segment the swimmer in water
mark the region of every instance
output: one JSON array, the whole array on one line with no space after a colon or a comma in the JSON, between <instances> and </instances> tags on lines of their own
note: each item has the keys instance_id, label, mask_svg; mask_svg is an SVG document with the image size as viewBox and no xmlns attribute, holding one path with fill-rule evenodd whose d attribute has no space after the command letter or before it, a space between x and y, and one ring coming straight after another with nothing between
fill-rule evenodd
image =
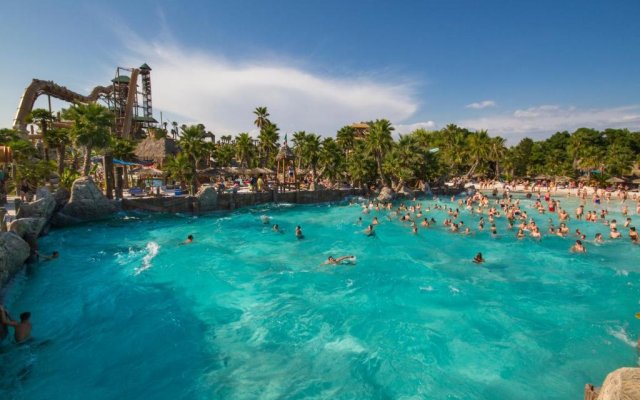
<instances>
[{"instance_id":1,"label":"swimmer in water","mask_svg":"<svg viewBox=\"0 0 640 400\"><path fill-rule=\"evenodd\" d=\"M278 224L274 224L272 228L272 231L280 233L285 233L280 229Z\"/></svg>"},{"instance_id":2,"label":"swimmer in water","mask_svg":"<svg viewBox=\"0 0 640 400\"><path fill-rule=\"evenodd\" d=\"M30 320L31 312L23 312L20 316L20 322L16 322L11 320L7 318L7 314L4 308L0 307L0 316L1 320L0 322L4 325L11 326L15 328L14 337L15 341L19 344L25 342L30 338L32 327Z\"/></svg>"},{"instance_id":3,"label":"swimmer in water","mask_svg":"<svg viewBox=\"0 0 640 400\"><path fill-rule=\"evenodd\" d=\"M270 217L266 215L262 215L260 218L263 224L267 224L269 223L271 219Z\"/></svg>"},{"instance_id":4,"label":"swimmer in water","mask_svg":"<svg viewBox=\"0 0 640 400\"><path fill-rule=\"evenodd\" d=\"M365 235L370 236L375 236L375 233L373 225L369 225L365 231L364 230Z\"/></svg>"},{"instance_id":5,"label":"swimmer in water","mask_svg":"<svg viewBox=\"0 0 640 400\"><path fill-rule=\"evenodd\" d=\"M480 264L485 262L485 260L480 252L479 253L478 252L474 258L473 257L473 262L477 264Z\"/></svg>"},{"instance_id":6,"label":"swimmer in water","mask_svg":"<svg viewBox=\"0 0 640 400\"><path fill-rule=\"evenodd\" d=\"M570 248L571 252L580 253L586 253L586 250L584 246L583 245L581 240L576 240L575 244Z\"/></svg>"},{"instance_id":7,"label":"swimmer in water","mask_svg":"<svg viewBox=\"0 0 640 400\"><path fill-rule=\"evenodd\" d=\"M190 234L184 242L180 243L180 245L184 245L193 243L194 238L193 235Z\"/></svg>"},{"instance_id":8,"label":"swimmer in water","mask_svg":"<svg viewBox=\"0 0 640 400\"><path fill-rule=\"evenodd\" d=\"M596 242L594 243L600 243L598 244L604 243L601 233L596 233L594 241Z\"/></svg>"},{"instance_id":9,"label":"swimmer in water","mask_svg":"<svg viewBox=\"0 0 640 400\"><path fill-rule=\"evenodd\" d=\"M631 238L632 243L638 243L639 241L638 234L635 227L630 227L629 234L630 240Z\"/></svg>"},{"instance_id":10,"label":"swimmer in water","mask_svg":"<svg viewBox=\"0 0 640 400\"><path fill-rule=\"evenodd\" d=\"M50 261L59 257L59 252L57 251L53 251L51 255L47 256L42 256L38 254L37 253L38 258L40 258L44 261Z\"/></svg>"},{"instance_id":11,"label":"swimmer in water","mask_svg":"<svg viewBox=\"0 0 640 400\"><path fill-rule=\"evenodd\" d=\"M299 239L304 239L304 235L303 234L300 226L298 225L295 230L295 236Z\"/></svg>"},{"instance_id":12,"label":"swimmer in water","mask_svg":"<svg viewBox=\"0 0 640 400\"><path fill-rule=\"evenodd\" d=\"M348 259L352 259L355 257L351 255L347 255L349 256L338 257L340 258L334 258L333 256L329 256L327 260L321 265L329 265L329 264L333 265L337 265L341 263L343 261Z\"/></svg>"},{"instance_id":13,"label":"swimmer in water","mask_svg":"<svg viewBox=\"0 0 640 400\"><path fill-rule=\"evenodd\" d=\"M378 225L379 223L378 218L376 217L374 217L372 221L372 225Z\"/></svg>"}]
</instances>

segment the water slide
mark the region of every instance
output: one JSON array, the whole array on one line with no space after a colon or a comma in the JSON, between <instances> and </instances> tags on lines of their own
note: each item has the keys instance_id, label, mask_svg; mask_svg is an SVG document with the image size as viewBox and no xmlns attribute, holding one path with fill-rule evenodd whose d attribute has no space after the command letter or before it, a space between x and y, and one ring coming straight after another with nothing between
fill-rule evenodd
<instances>
[{"instance_id":1,"label":"water slide","mask_svg":"<svg viewBox=\"0 0 640 400\"><path fill-rule=\"evenodd\" d=\"M133 109L137 94L137 80L139 72L139 69L132 69L129 84L128 93L125 112L124 124L122 132L123 136L127 138L131 138L131 133L133 113Z\"/></svg>"},{"instance_id":2,"label":"water slide","mask_svg":"<svg viewBox=\"0 0 640 400\"><path fill-rule=\"evenodd\" d=\"M27 116L31 111L36 101L39 96L45 94L67 102L72 102L91 103L97 101L100 95L109 95L113 89L111 86L106 87L102 86L96 86L89 95L85 96L77 93L57 84L52 81L33 79L31 83L26 89L20 101L13 124L14 129L26 133L27 122L25 122Z\"/></svg>"}]
</instances>

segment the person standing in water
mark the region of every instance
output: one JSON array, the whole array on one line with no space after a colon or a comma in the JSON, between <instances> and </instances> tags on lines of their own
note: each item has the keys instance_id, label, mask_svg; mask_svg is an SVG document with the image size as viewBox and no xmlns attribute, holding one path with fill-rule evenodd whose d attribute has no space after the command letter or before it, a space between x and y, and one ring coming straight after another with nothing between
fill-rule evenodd
<instances>
[{"instance_id":1,"label":"person standing in water","mask_svg":"<svg viewBox=\"0 0 640 400\"><path fill-rule=\"evenodd\" d=\"M295 236L299 239L304 239L304 235L303 234L300 226L298 225L295 230Z\"/></svg>"},{"instance_id":2,"label":"person standing in water","mask_svg":"<svg viewBox=\"0 0 640 400\"><path fill-rule=\"evenodd\" d=\"M7 314L3 307L0 306L0 316L2 325L7 326L12 326L15 330L14 334L14 338L17 344L23 343L28 340L31 336L32 325L30 321L31 313L29 312L24 312L20 314L20 322L16 322L8 319Z\"/></svg>"}]
</instances>

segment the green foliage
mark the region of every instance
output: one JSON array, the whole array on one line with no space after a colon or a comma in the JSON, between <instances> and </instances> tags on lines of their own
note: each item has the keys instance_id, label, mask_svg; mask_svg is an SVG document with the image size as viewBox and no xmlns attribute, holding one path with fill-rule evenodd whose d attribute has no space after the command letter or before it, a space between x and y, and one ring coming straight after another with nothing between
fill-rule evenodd
<instances>
[{"instance_id":1,"label":"green foliage","mask_svg":"<svg viewBox=\"0 0 640 400\"><path fill-rule=\"evenodd\" d=\"M19 182L23 180L27 181L32 188L41 186L50 179L51 173L55 170L56 166L55 162L52 161L40 160L32 158L21 161L19 166L16 171L16 180Z\"/></svg>"},{"instance_id":2,"label":"green foliage","mask_svg":"<svg viewBox=\"0 0 640 400\"><path fill-rule=\"evenodd\" d=\"M60 185L70 190L73 183L76 179L80 177L80 173L73 169L65 169L60 177Z\"/></svg>"},{"instance_id":3,"label":"green foliage","mask_svg":"<svg viewBox=\"0 0 640 400\"><path fill-rule=\"evenodd\" d=\"M13 129L2 128L1 130L0 128L0 145L5 145L18 140L21 136L19 132Z\"/></svg>"},{"instance_id":4,"label":"green foliage","mask_svg":"<svg viewBox=\"0 0 640 400\"><path fill-rule=\"evenodd\" d=\"M245 132L238 135L236 139L236 159L240 164L240 166L246 168L250 166L256 151L253 141L249 134Z\"/></svg>"},{"instance_id":5,"label":"green foliage","mask_svg":"<svg viewBox=\"0 0 640 400\"><path fill-rule=\"evenodd\" d=\"M185 183L191 181L194 177L193 173L192 164L189 156L185 153L180 153L176 156L169 157L165 165L164 166L164 170L167 172L168 176L179 182L180 182L181 187L185 188Z\"/></svg>"}]
</instances>

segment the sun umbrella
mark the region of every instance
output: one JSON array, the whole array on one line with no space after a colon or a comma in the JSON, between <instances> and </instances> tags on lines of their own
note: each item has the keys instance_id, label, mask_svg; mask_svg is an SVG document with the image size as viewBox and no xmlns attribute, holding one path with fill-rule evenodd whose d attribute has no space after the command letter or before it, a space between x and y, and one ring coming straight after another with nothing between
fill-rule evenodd
<instances>
[{"instance_id":1,"label":"sun umbrella","mask_svg":"<svg viewBox=\"0 0 640 400\"><path fill-rule=\"evenodd\" d=\"M607 180L607 183L624 183L625 181L626 180L616 177L612 177Z\"/></svg>"}]
</instances>

